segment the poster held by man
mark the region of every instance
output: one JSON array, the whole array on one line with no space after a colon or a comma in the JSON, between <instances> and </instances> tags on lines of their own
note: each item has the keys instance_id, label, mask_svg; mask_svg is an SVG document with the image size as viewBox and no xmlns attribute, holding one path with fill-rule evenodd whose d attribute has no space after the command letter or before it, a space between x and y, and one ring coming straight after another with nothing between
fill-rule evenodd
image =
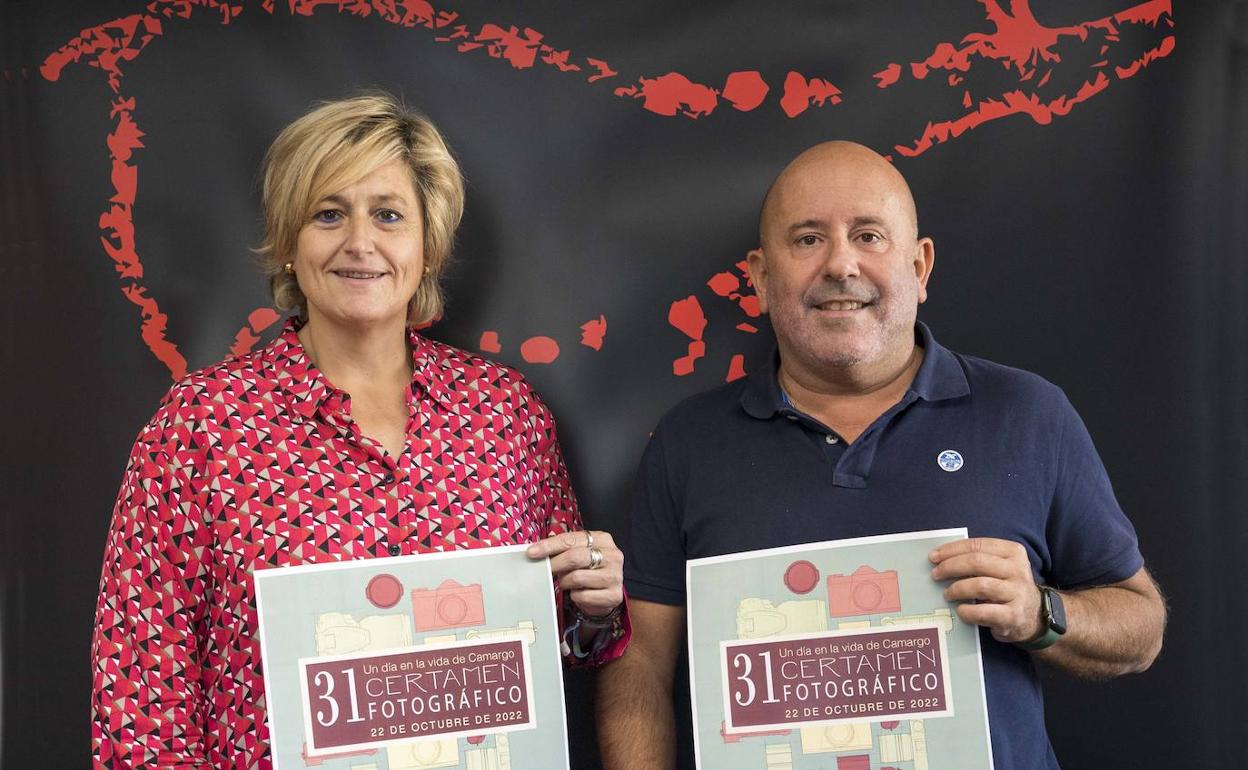
<instances>
[{"instance_id":1,"label":"poster held by man","mask_svg":"<svg viewBox=\"0 0 1248 770\"><path fill-rule=\"evenodd\" d=\"M686 565L688 593L687 622L696 761L699 768L797 765L831 756L878 765L914 761L916 767L985 770L993 768L980 641L976 627L957 618L955 604L942 597L943 584L932 579L928 553L944 544L966 539L965 528L875 536L765 549L689 560Z\"/></svg>"}]
</instances>

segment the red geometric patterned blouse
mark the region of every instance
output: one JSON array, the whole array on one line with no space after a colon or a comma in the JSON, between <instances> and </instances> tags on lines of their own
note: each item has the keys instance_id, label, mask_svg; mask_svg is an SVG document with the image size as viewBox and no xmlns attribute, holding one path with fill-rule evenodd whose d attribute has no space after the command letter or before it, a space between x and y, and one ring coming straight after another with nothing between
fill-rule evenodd
<instances>
[{"instance_id":1,"label":"red geometric patterned blouse","mask_svg":"<svg viewBox=\"0 0 1248 770\"><path fill-rule=\"evenodd\" d=\"M270 768L252 572L254 568L524 543L583 526L549 412L517 371L411 333L414 374L408 389L408 441L397 458L360 432L350 415L349 395L333 387L307 358L290 321L280 337L263 350L201 370L173 387L134 445L118 497L106 546L93 641L93 755L95 768ZM600 661L617 657L627 643L627 634L601 652Z\"/></svg>"}]
</instances>

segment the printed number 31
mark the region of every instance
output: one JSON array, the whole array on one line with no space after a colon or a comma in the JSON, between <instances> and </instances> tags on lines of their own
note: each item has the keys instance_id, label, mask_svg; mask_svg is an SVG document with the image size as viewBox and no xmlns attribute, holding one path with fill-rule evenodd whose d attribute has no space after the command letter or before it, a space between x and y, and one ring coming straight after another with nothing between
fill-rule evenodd
<instances>
[{"instance_id":1,"label":"printed number 31","mask_svg":"<svg viewBox=\"0 0 1248 770\"><path fill-rule=\"evenodd\" d=\"M742 672L735 678L745 684L745 692L738 691L734 696L738 706L747 707L753 703L757 695L756 686L751 678L752 666L752 657L745 653L737 653L733 659L733 666ZM759 653L759 657L763 660L767 696L762 703L775 703L779 701L774 694L774 685L771 668L771 651Z\"/></svg>"}]
</instances>

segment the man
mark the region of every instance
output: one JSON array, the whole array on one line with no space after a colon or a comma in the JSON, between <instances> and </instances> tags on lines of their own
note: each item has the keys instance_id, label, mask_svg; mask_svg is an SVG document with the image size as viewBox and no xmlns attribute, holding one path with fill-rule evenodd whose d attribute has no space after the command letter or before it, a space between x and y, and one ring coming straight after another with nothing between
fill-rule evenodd
<instances>
[{"instance_id":1,"label":"man","mask_svg":"<svg viewBox=\"0 0 1248 770\"><path fill-rule=\"evenodd\" d=\"M1044 729L1042 697L1032 660L1082 676L1100 678L1147 669L1159 652L1165 619L1164 602L1143 564L1133 529L1115 501L1106 473L1082 423L1060 389L1033 375L943 349L916 319L935 260L932 240L919 237L914 202L901 174L879 155L860 145L831 141L803 152L779 175L766 196L760 220L760 247L747 255L752 281L777 337L778 361L730 385L693 397L664 417L653 436L640 469L625 574L635 632L628 653L601 673L597 719L606 769L615 770L675 767L672 676L685 634L685 559L874 534L966 526L971 539L944 545L931 554L933 580L944 581L961 620L982 626L986 694L996 767L1013 769L1058 767ZM1064 604L1065 624L1044 611Z\"/></svg>"}]
</instances>

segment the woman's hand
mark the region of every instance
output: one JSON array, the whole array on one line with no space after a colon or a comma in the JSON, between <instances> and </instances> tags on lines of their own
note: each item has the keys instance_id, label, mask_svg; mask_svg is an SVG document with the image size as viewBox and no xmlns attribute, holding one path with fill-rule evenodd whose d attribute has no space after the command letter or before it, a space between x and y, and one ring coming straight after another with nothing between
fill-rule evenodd
<instances>
[{"instance_id":1,"label":"woman's hand","mask_svg":"<svg viewBox=\"0 0 1248 770\"><path fill-rule=\"evenodd\" d=\"M552 536L530 545L526 553L531 558L550 557L552 572L559 585L585 616L605 616L623 602L623 554L616 546L610 534L604 531L575 531Z\"/></svg>"}]
</instances>

